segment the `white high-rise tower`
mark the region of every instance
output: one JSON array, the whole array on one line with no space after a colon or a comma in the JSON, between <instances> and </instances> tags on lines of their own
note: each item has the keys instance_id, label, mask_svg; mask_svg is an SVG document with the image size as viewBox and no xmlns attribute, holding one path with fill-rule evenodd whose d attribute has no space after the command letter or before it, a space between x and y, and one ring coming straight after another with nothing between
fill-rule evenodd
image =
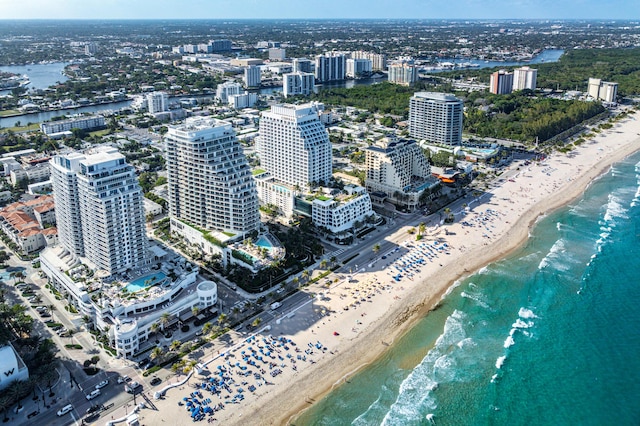
<instances>
[{"instance_id":1,"label":"white high-rise tower","mask_svg":"<svg viewBox=\"0 0 640 426\"><path fill-rule=\"evenodd\" d=\"M332 149L328 134L324 126L319 119L317 107L315 104L296 105L281 104L272 106L270 111L262 113L259 129L259 137L257 148L261 161L261 167L271 174L274 179L290 185L306 188L312 182L318 183L328 182L332 174Z\"/></svg>"},{"instance_id":2,"label":"white high-rise tower","mask_svg":"<svg viewBox=\"0 0 640 426\"><path fill-rule=\"evenodd\" d=\"M61 243L72 254L85 257L98 269L106 270L110 275L143 265L147 258L147 241L143 205L143 195L136 176L134 168L126 163L125 157L114 148L102 147L85 154L76 153L54 157L51 161L52 181L56 206L56 218L62 225L58 230Z\"/></svg>"},{"instance_id":3,"label":"white high-rise tower","mask_svg":"<svg viewBox=\"0 0 640 426\"><path fill-rule=\"evenodd\" d=\"M191 224L204 229L235 233L246 233L259 228L259 214L257 193L249 165L230 123L214 119L195 117L186 120L185 124L170 126L165 138L166 158L170 214L175 218L184 220Z\"/></svg>"}]
</instances>

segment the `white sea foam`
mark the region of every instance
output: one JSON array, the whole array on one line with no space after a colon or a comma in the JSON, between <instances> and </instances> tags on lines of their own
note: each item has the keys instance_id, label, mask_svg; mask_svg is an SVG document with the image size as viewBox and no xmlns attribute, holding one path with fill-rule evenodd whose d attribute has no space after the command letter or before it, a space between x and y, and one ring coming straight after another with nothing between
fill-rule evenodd
<instances>
[{"instance_id":1,"label":"white sea foam","mask_svg":"<svg viewBox=\"0 0 640 426\"><path fill-rule=\"evenodd\" d=\"M497 369L501 369L502 365L503 365L505 360L506 360L506 356L499 356L501 357L497 358L495 365Z\"/></svg>"},{"instance_id":2,"label":"white sea foam","mask_svg":"<svg viewBox=\"0 0 640 426\"><path fill-rule=\"evenodd\" d=\"M523 329L530 328L534 326L534 323L531 321L524 321L521 319L517 319L512 325L513 329Z\"/></svg>"},{"instance_id":3,"label":"white sea foam","mask_svg":"<svg viewBox=\"0 0 640 426\"><path fill-rule=\"evenodd\" d=\"M609 199L604 216L604 220L608 223L606 224L615 225L615 219L628 219L627 210L623 207L622 200L614 194L610 194Z\"/></svg>"},{"instance_id":4,"label":"white sea foam","mask_svg":"<svg viewBox=\"0 0 640 426\"><path fill-rule=\"evenodd\" d=\"M515 343L515 341L511 335L509 335L506 339L504 343L504 348L508 348L514 345Z\"/></svg>"},{"instance_id":5,"label":"white sea foam","mask_svg":"<svg viewBox=\"0 0 640 426\"><path fill-rule=\"evenodd\" d=\"M538 318L532 310L522 307L519 309L518 316L521 318L531 319L534 318Z\"/></svg>"},{"instance_id":6,"label":"white sea foam","mask_svg":"<svg viewBox=\"0 0 640 426\"><path fill-rule=\"evenodd\" d=\"M426 411L433 411L437 406L435 395L438 383L455 381L460 369L457 364L457 354L466 352L466 348L475 346L474 342L466 336L466 332L464 328L467 318L463 312L456 310L446 319L443 333L438 338L434 346L425 357L403 381L400 385L397 397L382 421L382 425L394 425L419 424Z\"/></svg>"},{"instance_id":7,"label":"white sea foam","mask_svg":"<svg viewBox=\"0 0 640 426\"><path fill-rule=\"evenodd\" d=\"M464 291L461 294L462 297L467 298L471 300L473 300L479 305L486 309L491 309L490 305L481 297L481 295L474 293L468 293Z\"/></svg>"}]
</instances>

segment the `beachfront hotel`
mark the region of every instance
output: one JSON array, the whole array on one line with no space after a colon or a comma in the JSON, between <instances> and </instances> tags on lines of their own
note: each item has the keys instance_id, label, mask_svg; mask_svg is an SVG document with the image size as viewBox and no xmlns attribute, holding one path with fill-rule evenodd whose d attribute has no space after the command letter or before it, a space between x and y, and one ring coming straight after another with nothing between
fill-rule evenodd
<instances>
[{"instance_id":1,"label":"beachfront hotel","mask_svg":"<svg viewBox=\"0 0 640 426\"><path fill-rule=\"evenodd\" d=\"M391 202L401 207L412 210L425 201L422 197L426 191L437 186L438 182L431 174L431 167L420 146L413 140L400 140L393 138L386 138L366 149L366 176L365 183L366 189L372 194L372 199L382 206L385 200Z\"/></svg>"},{"instance_id":2,"label":"beachfront hotel","mask_svg":"<svg viewBox=\"0 0 640 426\"><path fill-rule=\"evenodd\" d=\"M319 111L323 108L321 104L310 103L302 105L281 104L272 106L270 110L262 113L259 126L259 136L256 148L260 158L261 168L270 173L273 178L286 184L303 188L309 187L311 183L320 184L330 180L332 172L332 149L328 133L319 118Z\"/></svg>"},{"instance_id":3,"label":"beachfront hotel","mask_svg":"<svg viewBox=\"0 0 640 426\"><path fill-rule=\"evenodd\" d=\"M389 64L388 69L388 80L389 82L406 86L410 86L414 84L418 81L418 68L415 64L405 61L401 61L403 62Z\"/></svg>"},{"instance_id":4,"label":"beachfront hotel","mask_svg":"<svg viewBox=\"0 0 640 426\"><path fill-rule=\"evenodd\" d=\"M430 92L417 92L410 98L409 113L409 134L414 138L421 141L426 141L427 143L456 146L461 144L462 140L463 120L463 101L454 96L449 94Z\"/></svg>"},{"instance_id":5,"label":"beachfront hotel","mask_svg":"<svg viewBox=\"0 0 640 426\"><path fill-rule=\"evenodd\" d=\"M112 147L97 147L85 152L75 152L54 157L51 161L53 186L60 245L45 248L40 254L41 268L56 291L60 292L79 317L86 316L94 327L105 333L118 356L128 358L140 352L148 342L153 324L166 312L172 322L189 319L195 306L204 313L217 307L217 288L215 283L197 283L198 267L189 263L183 258L148 240L145 231L142 195L133 167L126 163L125 157Z\"/></svg>"}]
</instances>

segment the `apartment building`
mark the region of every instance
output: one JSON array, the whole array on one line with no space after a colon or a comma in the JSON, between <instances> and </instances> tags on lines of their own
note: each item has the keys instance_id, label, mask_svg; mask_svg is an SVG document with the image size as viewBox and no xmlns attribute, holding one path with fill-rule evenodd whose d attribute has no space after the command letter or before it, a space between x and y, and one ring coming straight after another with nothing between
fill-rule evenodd
<instances>
[{"instance_id":1,"label":"apartment building","mask_svg":"<svg viewBox=\"0 0 640 426\"><path fill-rule=\"evenodd\" d=\"M243 80L246 88L256 88L260 87L261 81L261 72L260 67L254 65L249 65L244 68L244 75Z\"/></svg>"},{"instance_id":2,"label":"apartment building","mask_svg":"<svg viewBox=\"0 0 640 426\"><path fill-rule=\"evenodd\" d=\"M462 141L463 119L463 101L450 94L431 92L417 92L410 98L409 119L409 134L414 138L420 140L424 140L429 143L449 145L459 145Z\"/></svg>"},{"instance_id":3,"label":"apartment building","mask_svg":"<svg viewBox=\"0 0 640 426\"><path fill-rule=\"evenodd\" d=\"M532 69L527 66L522 66L524 67L516 68L513 72L513 91L528 89L531 90L535 90L537 82L537 69Z\"/></svg>"},{"instance_id":4,"label":"apartment building","mask_svg":"<svg viewBox=\"0 0 640 426\"><path fill-rule=\"evenodd\" d=\"M170 216L203 229L243 235L259 228L258 198L248 162L237 139L231 124L219 120L208 118L195 117L186 119L184 124L170 126L164 140L165 144Z\"/></svg>"},{"instance_id":5,"label":"apartment building","mask_svg":"<svg viewBox=\"0 0 640 426\"><path fill-rule=\"evenodd\" d=\"M513 84L514 74L506 71L507 70L500 70L491 74L490 79L490 92L494 94L507 94L511 93L513 89Z\"/></svg>"},{"instance_id":6,"label":"apartment building","mask_svg":"<svg viewBox=\"0 0 640 426\"><path fill-rule=\"evenodd\" d=\"M69 131L74 128L85 130L99 129L105 127L105 120L103 116L92 116L90 117L85 117L66 120L42 123L40 125L41 131L48 136L54 134Z\"/></svg>"},{"instance_id":7,"label":"apartment building","mask_svg":"<svg viewBox=\"0 0 640 426\"><path fill-rule=\"evenodd\" d=\"M404 62L393 63L388 66L388 80L389 82L406 86L410 86L414 84L418 81L418 69L416 65L410 62L402 61Z\"/></svg>"},{"instance_id":8,"label":"apartment building","mask_svg":"<svg viewBox=\"0 0 640 426\"><path fill-rule=\"evenodd\" d=\"M285 98L298 95L308 96L313 92L315 79L314 74L302 72L295 72L283 75L283 94Z\"/></svg>"},{"instance_id":9,"label":"apartment building","mask_svg":"<svg viewBox=\"0 0 640 426\"><path fill-rule=\"evenodd\" d=\"M316 56L315 61L315 74L316 80L320 83L344 80L346 75L346 55L332 52Z\"/></svg>"}]
</instances>

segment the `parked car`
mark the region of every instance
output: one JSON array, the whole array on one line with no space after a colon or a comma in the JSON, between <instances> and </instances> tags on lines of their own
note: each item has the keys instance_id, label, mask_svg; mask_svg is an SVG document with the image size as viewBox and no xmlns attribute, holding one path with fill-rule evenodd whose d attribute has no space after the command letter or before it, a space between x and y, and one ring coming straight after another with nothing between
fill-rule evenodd
<instances>
[{"instance_id":1,"label":"parked car","mask_svg":"<svg viewBox=\"0 0 640 426\"><path fill-rule=\"evenodd\" d=\"M90 414L100 410L103 407L99 404L97 405L93 405L86 410L86 414Z\"/></svg>"},{"instance_id":2,"label":"parked car","mask_svg":"<svg viewBox=\"0 0 640 426\"><path fill-rule=\"evenodd\" d=\"M161 383L163 381L160 378L156 377L154 377L150 382L151 385L154 386L155 386Z\"/></svg>"},{"instance_id":3,"label":"parked car","mask_svg":"<svg viewBox=\"0 0 640 426\"><path fill-rule=\"evenodd\" d=\"M73 406L70 404L68 404L60 409L57 413L58 416L62 416L72 411L73 410Z\"/></svg>"},{"instance_id":4,"label":"parked car","mask_svg":"<svg viewBox=\"0 0 640 426\"><path fill-rule=\"evenodd\" d=\"M109 384L109 382L108 380L104 380L95 385L95 389L99 389L103 388Z\"/></svg>"}]
</instances>

